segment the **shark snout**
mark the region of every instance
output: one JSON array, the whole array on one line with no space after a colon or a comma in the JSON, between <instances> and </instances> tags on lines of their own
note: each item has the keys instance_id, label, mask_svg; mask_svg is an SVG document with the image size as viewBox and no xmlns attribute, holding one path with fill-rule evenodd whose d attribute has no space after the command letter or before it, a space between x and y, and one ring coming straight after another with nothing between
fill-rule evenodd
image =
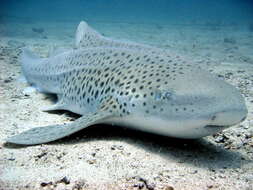
<instances>
[{"instance_id":1,"label":"shark snout","mask_svg":"<svg viewBox=\"0 0 253 190\"><path fill-rule=\"evenodd\" d=\"M248 111L245 102L244 98L237 88L223 81L217 81L215 85L215 83L209 88L212 88L212 92L209 92L210 94L212 93L213 101L211 108L209 109L210 113L214 113L209 115L210 119L209 121L211 126L223 126L227 127L235 125L239 123L245 119L247 115Z\"/></svg>"},{"instance_id":2,"label":"shark snout","mask_svg":"<svg viewBox=\"0 0 253 190\"><path fill-rule=\"evenodd\" d=\"M219 112L214 113L210 120L210 125L221 126L230 126L235 125L241 122L245 119L247 115L247 111L246 106L242 106L242 108L240 109L237 108L237 109L224 110Z\"/></svg>"}]
</instances>

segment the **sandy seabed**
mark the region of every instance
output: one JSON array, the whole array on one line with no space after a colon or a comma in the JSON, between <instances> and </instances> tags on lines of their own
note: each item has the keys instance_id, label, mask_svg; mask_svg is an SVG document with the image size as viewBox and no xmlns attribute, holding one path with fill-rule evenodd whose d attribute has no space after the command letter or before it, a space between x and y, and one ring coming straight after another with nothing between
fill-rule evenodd
<instances>
[{"instance_id":1,"label":"sandy seabed","mask_svg":"<svg viewBox=\"0 0 253 190\"><path fill-rule=\"evenodd\" d=\"M131 40L173 50L191 61L212 72L238 88L245 98L249 113L245 121L222 132L202 139L189 141L158 136L115 126L93 126L69 137L47 144L26 147L4 144L5 138L33 127L73 121L77 116L68 112L61 112L49 113L40 111L42 107L52 104L52 98L38 92L23 91L28 86L19 80L21 72L20 68L19 57L23 47L28 47L42 56L47 56L49 51L53 46L69 48L73 47L75 28L78 23L21 23L17 21L12 23L0 24L0 190L29 189L85 190L102 189L144 189L183 190L228 189L253 190L253 46L253 31L237 25L233 26L202 26L132 23L90 22L91 25L106 36ZM41 33L32 28L44 28Z\"/></svg>"}]
</instances>

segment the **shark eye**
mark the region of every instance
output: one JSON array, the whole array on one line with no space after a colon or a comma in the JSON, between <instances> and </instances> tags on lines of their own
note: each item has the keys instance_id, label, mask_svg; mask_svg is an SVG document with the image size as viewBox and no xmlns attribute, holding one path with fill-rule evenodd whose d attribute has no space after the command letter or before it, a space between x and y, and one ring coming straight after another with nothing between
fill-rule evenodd
<instances>
[{"instance_id":1,"label":"shark eye","mask_svg":"<svg viewBox=\"0 0 253 190\"><path fill-rule=\"evenodd\" d=\"M164 100L171 100L172 98L173 93L171 91L165 90L167 91L159 91L155 92L155 97L154 95L155 100L157 100L158 101L163 99Z\"/></svg>"},{"instance_id":2,"label":"shark eye","mask_svg":"<svg viewBox=\"0 0 253 190\"><path fill-rule=\"evenodd\" d=\"M164 93L164 97L169 100L172 98L172 92L168 91Z\"/></svg>"}]
</instances>

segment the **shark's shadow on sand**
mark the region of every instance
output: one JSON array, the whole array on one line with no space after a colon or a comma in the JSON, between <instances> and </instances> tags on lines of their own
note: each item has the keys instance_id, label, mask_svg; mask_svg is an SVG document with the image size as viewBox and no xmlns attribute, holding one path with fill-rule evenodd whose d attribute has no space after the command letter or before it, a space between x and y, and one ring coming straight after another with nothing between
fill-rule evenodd
<instances>
[{"instance_id":1,"label":"shark's shadow on sand","mask_svg":"<svg viewBox=\"0 0 253 190\"><path fill-rule=\"evenodd\" d=\"M83 143L84 144L90 141L102 140L106 140L110 141L112 140L121 142L123 141L134 146L140 147L146 151L155 154L159 154L162 158L171 160L175 160L175 162L180 163L190 164L200 168L218 169L235 168L239 168L243 166L241 165L247 164L248 160L242 160L242 156L240 152L230 151L232 150L227 150L217 144L212 143L212 142L205 138L194 140L189 140L172 138L164 136L152 134L123 127L119 126L115 126L100 124L98 125L94 125L73 134L69 136L53 142L47 143L53 145L58 145ZM5 143L3 147L10 148L25 148L28 146L17 145L9 143ZM67 113L71 117L78 118L79 116L70 112L60 111L53 111L53 113Z\"/></svg>"},{"instance_id":2,"label":"shark's shadow on sand","mask_svg":"<svg viewBox=\"0 0 253 190\"><path fill-rule=\"evenodd\" d=\"M196 140L189 140L172 138L164 136L139 131L117 126L103 125L98 125L96 126L90 127L64 139L64 143L84 143L88 141L100 140L113 140L121 142L123 141L129 144L140 147L145 150L152 153L157 154L166 159L174 160L179 163L184 163L194 165L201 168L214 168L218 169L235 168L239 168L248 161L242 162L242 157L241 153L224 149L223 147L216 145L212 143L205 138L200 139ZM78 136L80 140L69 140L74 138ZM83 134L86 137L82 138ZM56 143L59 144L60 140Z\"/></svg>"}]
</instances>

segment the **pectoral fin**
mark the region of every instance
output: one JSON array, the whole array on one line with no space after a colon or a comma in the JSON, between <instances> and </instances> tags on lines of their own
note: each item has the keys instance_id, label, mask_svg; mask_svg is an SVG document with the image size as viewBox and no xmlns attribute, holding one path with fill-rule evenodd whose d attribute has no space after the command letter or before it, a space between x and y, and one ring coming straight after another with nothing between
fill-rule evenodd
<instances>
[{"instance_id":1,"label":"pectoral fin","mask_svg":"<svg viewBox=\"0 0 253 190\"><path fill-rule=\"evenodd\" d=\"M43 127L33 128L17 135L11 137L6 140L9 143L19 144L26 145L32 145L45 143L53 141L64 137L74 133L89 126L99 123L101 123L112 115L111 113L103 112L101 113L96 113L85 115L71 123L60 125L51 125Z\"/></svg>"},{"instance_id":2,"label":"pectoral fin","mask_svg":"<svg viewBox=\"0 0 253 190\"><path fill-rule=\"evenodd\" d=\"M110 117L120 116L119 106L118 105L116 101L109 98L103 103L98 111L94 113L90 113L86 115L85 115L71 123L60 125L52 125L43 127L33 128L17 135L11 137L6 140L6 142L15 144L30 145L40 144L49 142L65 137L74 133L89 126L100 123L102 123L107 119L112 118Z\"/></svg>"}]
</instances>

